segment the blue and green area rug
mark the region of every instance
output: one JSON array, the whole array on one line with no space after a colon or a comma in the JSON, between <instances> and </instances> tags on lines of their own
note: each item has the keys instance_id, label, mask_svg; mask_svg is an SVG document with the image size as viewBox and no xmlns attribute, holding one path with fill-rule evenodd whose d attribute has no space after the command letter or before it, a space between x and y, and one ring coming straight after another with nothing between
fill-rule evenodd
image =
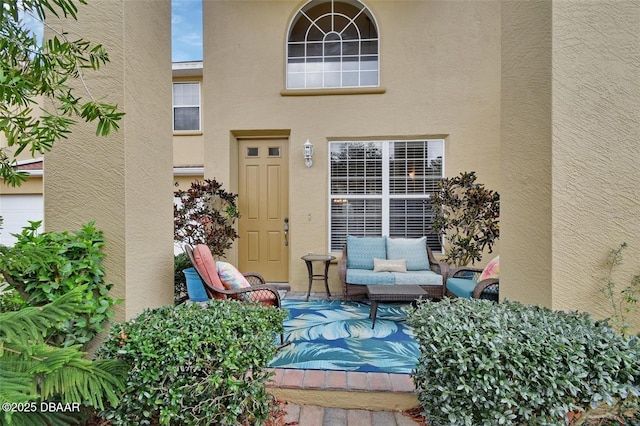
<instances>
[{"instance_id":1,"label":"blue and green area rug","mask_svg":"<svg viewBox=\"0 0 640 426\"><path fill-rule=\"evenodd\" d=\"M284 300L282 307L288 310L289 316L285 323L285 340L292 343L279 350L269 367L275 368L310 369L409 374L415 367L419 354L418 345L413 338L411 327L405 321L409 304L379 304L375 328L371 328L372 323L369 317L370 305L353 302L344 305L341 301L315 300Z\"/></svg>"}]
</instances>

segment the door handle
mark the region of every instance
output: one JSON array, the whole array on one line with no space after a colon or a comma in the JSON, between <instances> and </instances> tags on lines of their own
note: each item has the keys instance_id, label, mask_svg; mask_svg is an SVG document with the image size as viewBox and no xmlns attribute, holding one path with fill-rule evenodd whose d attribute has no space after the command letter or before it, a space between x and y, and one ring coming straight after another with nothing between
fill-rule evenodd
<instances>
[{"instance_id":1,"label":"door handle","mask_svg":"<svg viewBox=\"0 0 640 426\"><path fill-rule=\"evenodd\" d=\"M288 243L289 224L289 219L290 218L286 217L284 219L284 232L285 246L288 246L289 242Z\"/></svg>"}]
</instances>

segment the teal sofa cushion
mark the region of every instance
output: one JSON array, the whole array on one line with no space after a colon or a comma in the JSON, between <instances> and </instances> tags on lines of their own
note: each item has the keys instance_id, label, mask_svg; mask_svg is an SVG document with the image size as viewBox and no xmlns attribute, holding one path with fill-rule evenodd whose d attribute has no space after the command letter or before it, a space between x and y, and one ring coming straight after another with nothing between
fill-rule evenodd
<instances>
[{"instance_id":1,"label":"teal sofa cushion","mask_svg":"<svg viewBox=\"0 0 640 426\"><path fill-rule=\"evenodd\" d=\"M448 278L446 282L446 289L452 293L456 296L462 298L472 298L472 293L475 288L477 281L471 279L457 278Z\"/></svg>"},{"instance_id":2,"label":"teal sofa cushion","mask_svg":"<svg viewBox=\"0 0 640 426\"><path fill-rule=\"evenodd\" d=\"M383 237L355 237L347 234L347 250L348 254L347 263L347 268L362 269L374 270L374 258L386 259L386 239Z\"/></svg>"},{"instance_id":3,"label":"teal sofa cushion","mask_svg":"<svg viewBox=\"0 0 640 426\"><path fill-rule=\"evenodd\" d=\"M373 270L365 269L357 269L351 268L347 269L346 282L350 284L359 285L395 285L395 280L394 273L388 272L374 272Z\"/></svg>"},{"instance_id":4,"label":"teal sofa cushion","mask_svg":"<svg viewBox=\"0 0 640 426\"><path fill-rule=\"evenodd\" d=\"M407 259L407 271L426 271L430 270L430 266L427 254L426 243L426 236L419 238L386 238L387 259ZM350 251L348 256L351 256Z\"/></svg>"},{"instance_id":5,"label":"teal sofa cushion","mask_svg":"<svg viewBox=\"0 0 640 426\"><path fill-rule=\"evenodd\" d=\"M395 284L400 285L443 285L443 280L442 276L432 271L428 270L429 271L415 271L404 273L393 273L395 278Z\"/></svg>"}]
</instances>

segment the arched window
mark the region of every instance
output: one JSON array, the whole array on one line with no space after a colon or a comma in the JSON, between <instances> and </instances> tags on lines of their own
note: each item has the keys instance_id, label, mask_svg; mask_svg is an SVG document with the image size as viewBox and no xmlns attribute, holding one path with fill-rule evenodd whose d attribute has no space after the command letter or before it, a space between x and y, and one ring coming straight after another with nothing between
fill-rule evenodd
<instances>
[{"instance_id":1,"label":"arched window","mask_svg":"<svg viewBox=\"0 0 640 426\"><path fill-rule=\"evenodd\" d=\"M379 44L378 33L374 18L366 6L358 1L313 0L301 8L291 23L287 44L287 89L315 88L364 87L379 86Z\"/></svg>"}]
</instances>

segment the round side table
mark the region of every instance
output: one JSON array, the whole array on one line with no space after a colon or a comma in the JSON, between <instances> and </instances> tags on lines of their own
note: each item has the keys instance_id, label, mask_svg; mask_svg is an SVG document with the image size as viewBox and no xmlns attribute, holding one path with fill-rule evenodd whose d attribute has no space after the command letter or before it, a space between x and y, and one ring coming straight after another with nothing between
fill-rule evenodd
<instances>
[{"instance_id":1,"label":"round side table","mask_svg":"<svg viewBox=\"0 0 640 426\"><path fill-rule=\"evenodd\" d=\"M329 266L332 261L337 257L330 255L310 254L301 257L302 260L304 260L307 267L308 273L309 283L306 301L309 300L312 284L314 280L322 280L324 281L327 298L329 300L331 296L329 291L328 282L328 274ZM324 262L324 274L314 274L313 269L313 262Z\"/></svg>"}]
</instances>

